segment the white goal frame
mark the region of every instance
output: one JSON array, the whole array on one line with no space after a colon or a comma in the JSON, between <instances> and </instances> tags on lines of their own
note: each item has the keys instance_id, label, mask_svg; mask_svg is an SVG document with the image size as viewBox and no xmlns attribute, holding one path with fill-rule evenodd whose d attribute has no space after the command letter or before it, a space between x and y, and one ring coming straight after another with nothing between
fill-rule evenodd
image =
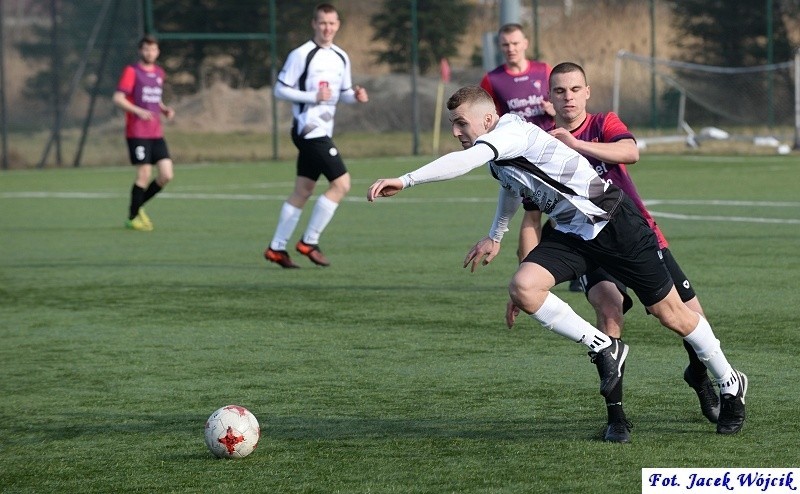
<instances>
[{"instance_id":1,"label":"white goal frame","mask_svg":"<svg viewBox=\"0 0 800 494\"><path fill-rule=\"evenodd\" d=\"M705 129L699 134L695 133L691 126L685 121L685 105L688 98L702 105L702 102L694 100L680 83L662 71L657 70L659 66L664 67L685 69L702 73L725 74L739 74L763 72L793 68L794 98L794 136L793 149L800 150L800 49L798 49L792 61L775 64L753 67L724 67L712 66L690 63L639 55L622 50L617 53L615 60L612 108L615 113L619 114L620 108L620 92L622 80L622 65L624 60L632 60L644 66L649 66L653 76L658 78L661 82L677 90L679 94L677 124L677 135L647 138L641 143L646 146L646 142L655 143L684 142L694 148L701 139L727 139L731 137L719 129ZM772 136L752 138L754 144L780 147L781 143Z\"/></svg>"}]
</instances>

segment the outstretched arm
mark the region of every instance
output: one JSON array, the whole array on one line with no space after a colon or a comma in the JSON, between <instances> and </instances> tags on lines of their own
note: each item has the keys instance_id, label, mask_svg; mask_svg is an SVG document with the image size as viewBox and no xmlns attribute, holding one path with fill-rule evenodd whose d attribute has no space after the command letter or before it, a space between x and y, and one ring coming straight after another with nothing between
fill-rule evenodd
<instances>
[{"instance_id":1,"label":"outstretched arm","mask_svg":"<svg viewBox=\"0 0 800 494\"><path fill-rule=\"evenodd\" d=\"M394 179L380 179L371 185L367 194L367 200L371 202L378 197L389 197L395 195L402 189L423 183L448 180L463 175L495 158L493 149L486 145L477 145L462 151L451 152L433 161L416 170Z\"/></svg>"}]
</instances>

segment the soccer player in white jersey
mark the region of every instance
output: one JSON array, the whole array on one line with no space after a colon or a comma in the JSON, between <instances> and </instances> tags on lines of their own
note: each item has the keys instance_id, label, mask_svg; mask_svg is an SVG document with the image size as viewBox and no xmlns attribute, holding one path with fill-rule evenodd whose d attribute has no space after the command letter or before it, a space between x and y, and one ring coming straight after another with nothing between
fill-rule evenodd
<instances>
[{"instance_id":1,"label":"soccer player in white jersey","mask_svg":"<svg viewBox=\"0 0 800 494\"><path fill-rule=\"evenodd\" d=\"M723 353L720 343L706 319L688 308L681 300L660 254L655 235L637 208L621 189L601 179L585 158L546 132L514 115L498 117L491 96L478 86L466 86L455 92L447 102L453 132L465 150L450 153L398 178L379 179L368 189L367 200L392 196L411 186L458 177L488 162L490 170L500 183L498 204L489 235L480 240L467 254L463 264L474 271L478 264L486 265L498 255L502 238L523 197L533 201L554 223L554 228L544 232L540 241L520 264L509 285L509 293L514 304L546 328L573 341L584 344L590 352L595 352L600 376L600 392L605 396L618 382L630 347L619 339L604 334L582 318L549 290L556 284L599 267L603 268L633 290L644 306L666 327L674 331L694 348L720 386L721 408L717 424L718 434L737 433L744 425L747 377L732 367Z\"/></svg>"},{"instance_id":2,"label":"soccer player in white jersey","mask_svg":"<svg viewBox=\"0 0 800 494\"><path fill-rule=\"evenodd\" d=\"M340 202L350 190L350 176L332 139L336 106L339 101L350 103L369 101L367 91L362 87L352 85L351 66L348 55L333 42L340 26L339 14L332 5L324 3L316 6L311 24L314 32L314 38L290 52L274 86L274 93L277 98L291 101L293 114L292 139L298 150L297 173L294 190L282 206L274 235L264 254L266 259L285 268L299 268L288 255L287 244L299 221L303 208L312 194L320 176L324 175L329 182L329 188L317 199L305 232L294 248L315 264L328 267L329 262L319 248L319 238L333 217Z\"/></svg>"}]
</instances>

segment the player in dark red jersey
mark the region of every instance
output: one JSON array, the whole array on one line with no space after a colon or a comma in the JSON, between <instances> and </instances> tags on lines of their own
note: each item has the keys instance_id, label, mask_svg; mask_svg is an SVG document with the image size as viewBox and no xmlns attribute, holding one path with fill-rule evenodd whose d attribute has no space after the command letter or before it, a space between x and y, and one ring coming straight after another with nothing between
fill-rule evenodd
<instances>
[{"instance_id":1,"label":"player in dark red jersey","mask_svg":"<svg viewBox=\"0 0 800 494\"><path fill-rule=\"evenodd\" d=\"M502 25L498 33L498 43L503 54L505 63L485 74L480 84L493 98L498 115L513 113L545 130L552 127L554 112L552 104L549 102L548 83L551 67L547 63L527 58L526 53L528 42L521 25L514 23Z\"/></svg>"},{"instance_id":2,"label":"player in dark red jersey","mask_svg":"<svg viewBox=\"0 0 800 494\"><path fill-rule=\"evenodd\" d=\"M656 235L659 247L681 298L690 309L704 316L704 312L688 279L668 249L668 242L640 197L625 165L638 162L639 152L633 135L614 112L587 114L586 105L591 93L583 69L579 65L567 62L553 68L550 79L550 96L556 112L555 127L549 133L586 157L600 177L622 189L633 201ZM632 305L632 300L623 284L601 268L581 277L581 285L596 313L598 329L615 338L622 337L623 315ZM684 341L684 345L689 356L689 365L684 372L684 379L698 394L703 414L712 422L716 422L719 412L720 402L703 364L692 347ZM624 442L628 440L630 427L622 406L622 378L614 389L606 398L608 413L608 425L605 437L607 441ZM520 251L523 258L538 242L540 213L525 214L520 233ZM511 303L506 317L509 325L513 325L515 314ZM534 207L526 203L526 210Z\"/></svg>"},{"instance_id":3,"label":"player in dark red jersey","mask_svg":"<svg viewBox=\"0 0 800 494\"><path fill-rule=\"evenodd\" d=\"M128 219L125 224L127 228L142 231L149 231L153 229L153 225L142 206L160 191L173 177L173 165L163 134L161 115L169 119L174 118L174 110L162 102L163 86L166 72L155 63L160 53L158 42L153 36L145 36L139 41L138 48L140 59L137 63L126 66L122 74L113 97L113 102L126 112L126 136L131 164L137 167L137 174L131 193ZM152 169L154 165L158 170L158 176L151 181Z\"/></svg>"},{"instance_id":4,"label":"player in dark red jersey","mask_svg":"<svg viewBox=\"0 0 800 494\"><path fill-rule=\"evenodd\" d=\"M601 178L586 158L542 129L510 113L498 118L491 96L479 86L466 86L455 92L447 102L454 137L458 138L464 150L447 154L411 172L396 178L379 179L368 189L367 200L373 201L380 197L390 197L414 185L453 179L487 163L492 176L500 183L494 220L488 233L467 254L463 267L487 265L499 254L502 239L524 197L548 215L551 228L543 229L541 241L525 256L511 280L508 290L514 305L548 330L586 347L593 356L600 378L600 392L605 397L611 394L621 378L629 346L619 339L605 334L581 317L551 290L556 284L602 267L630 288L660 323L680 336L695 349L720 387L721 403L716 429L719 434L734 434L741 430L746 417L745 400L748 385L747 376L732 367L707 320L685 305L674 285L655 234L634 203L619 187ZM611 427L606 439L618 442L629 441L628 424L624 420L620 430Z\"/></svg>"}]
</instances>

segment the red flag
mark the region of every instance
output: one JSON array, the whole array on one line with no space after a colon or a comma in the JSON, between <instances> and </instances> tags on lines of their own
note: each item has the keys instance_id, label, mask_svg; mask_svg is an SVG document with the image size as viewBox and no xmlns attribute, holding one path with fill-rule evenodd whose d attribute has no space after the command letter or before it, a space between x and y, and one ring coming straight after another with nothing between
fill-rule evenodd
<instances>
[{"instance_id":1,"label":"red flag","mask_svg":"<svg viewBox=\"0 0 800 494\"><path fill-rule=\"evenodd\" d=\"M441 80L447 84L450 80L451 72L450 67L448 63L446 58L442 58L440 61Z\"/></svg>"}]
</instances>

